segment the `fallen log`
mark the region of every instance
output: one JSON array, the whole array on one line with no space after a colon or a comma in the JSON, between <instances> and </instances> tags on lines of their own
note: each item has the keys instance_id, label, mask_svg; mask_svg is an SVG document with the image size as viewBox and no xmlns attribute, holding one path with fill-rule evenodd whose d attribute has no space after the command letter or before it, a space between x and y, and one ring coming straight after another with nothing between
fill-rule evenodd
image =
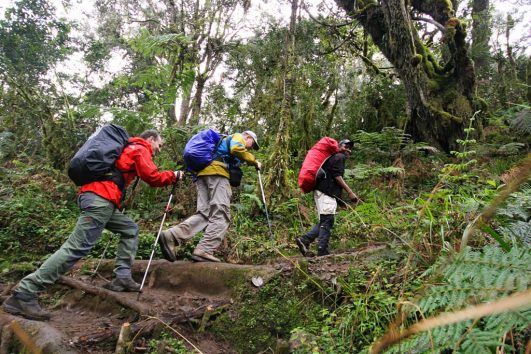
<instances>
[{"instance_id":1,"label":"fallen log","mask_svg":"<svg viewBox=\"0 0 531 354\"><path fill-rule=\"evenodd\" d=\"M227 304L221 302L220 303L204 305L192 310L175 315L165 315L160 317L162 321L171 325L175 325L187 322L193 320L203 318L207 312L211 314L215 311L218 312L222 310ZM119 336L121 331L121 327L114 328L106 328L94 333L81 336L74 341L75 345L86 346L92 345L106 341L115 341ZM151 318L143 321L132 323L130 325L130 329L131 337L137 337L141 335L149 335L163 324L160 320Z\"/></svg>"},{"instance_id":2,"label":"fallen log","mask_svg":"<svg viewBox=\"0 0 531 354\"><path fill-rule=\"evenodd\" d=\"M140 315L150 315L154 313L153 310L142 303L125 297L123 293L118 293L99 287L88 284L70 277L62 276L58 279L58 283L77 289L79 289L91 294L99 296L105 298L109 298L123 306L131 309L135 311Z\"/></svg>"}]
</instances>

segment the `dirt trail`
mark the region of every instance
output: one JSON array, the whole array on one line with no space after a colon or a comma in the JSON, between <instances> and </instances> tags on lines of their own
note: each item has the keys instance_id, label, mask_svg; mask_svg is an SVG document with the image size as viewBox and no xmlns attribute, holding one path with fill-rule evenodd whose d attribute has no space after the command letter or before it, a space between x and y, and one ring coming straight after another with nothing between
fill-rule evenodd
<instances>
[{"instance_id":1,"label":"dirt trail","mask_svg":"<svg viewBox=\"0 0 531 354\"><path fill-rule=\"evenodd\" d=\"M143 292L137 302L138 293L114 293L101 288L111 277L113 261L104 261L100 269L99 274L92 282L89 275L84 274L83 269L91 268L92 264L79 263L64 280L60 281L41 296L41 302L52 315L52 320L45 322L32 321L9 315L0 310L0 328L2 328L3 342L12 341L13 321L25 332L29 334L32 341L46 353L114 353L116 333L124 322L133 322L136 328L162 326L158 319L169 323L198 347L203 353L233 353L229 345L215 340L207 333L195 330L191 323L200 327L206 325L205 312L215 314L230 303L234 290L243 283L251 283L252 277L259 277L266 281L278 273L272 266L250 266L244 265L180 262L171 263L161 260L153 261ZM141 281L147 261L136 261L133 270L133 277ZM133 352L144 353L148 343L139 342ZM0 343L0 352L8 352L7 343ZM71 286L82 285L81 289Z\"/></svg>"},{"instance_id":2,"label":"dirt trail","mask_svg":"<svg viewBox=\"0 0 531 354\"><path fill-rule=\"evenodd\" d=\"M22 331L30 334L31 341L46 353L114 353L118 333L123 323L130 322L135 331L144 328L136 339L132 353L146 353L148 342L141 337L149 338L152 331L162 328L161 320L169 324L200 349L204 353L234 353L229 344L221 342L202 329L208 326L208 321L230 305L236 290L244 284L255 286L265 283L277 274L291 272L300 262L307 263L304 267L311 273L326 281L346 272L351 265L361 259L366 260L389 249L384 245L372 245L345 253L316 258L291 257L275 259L264 265L239 265L224 263L196 263L181 261L172 263L162 260L152 262L143 292L137 301L137 293L115 293L101 288L111 277L114 260L103 261L98 275L93 280L89 275L94 266L94 262L79 263L70 273L41 296L41 302L53 316L49 322L36 322L9 315L0 310L0 354L11 352L9 346L14 342L13 328L18 326ZM133 277L139 282L142 278L148 261L136 261L133 268Z\"/></svg>"}]
</instances>

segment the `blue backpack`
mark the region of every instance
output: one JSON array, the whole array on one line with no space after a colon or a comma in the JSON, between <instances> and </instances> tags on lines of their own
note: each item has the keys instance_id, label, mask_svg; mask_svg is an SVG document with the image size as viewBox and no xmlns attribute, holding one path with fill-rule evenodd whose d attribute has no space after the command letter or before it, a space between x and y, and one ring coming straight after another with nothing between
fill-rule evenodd
<instances>
[{"instance_id":1,"label":"blue backpack","mask_svg":"<svg viewBox=\"0 0 531 354\"><path fill-rule=\"evenodd\" d=\"M115 162L121 154L128 142L129 136L127 132L123 127L114 124L110 124L102 127L93 134L76 153L69 163L68 174L70 178L76 185L81 186L96 181L112 181L116 183L121 190L125 187L125 183L122 173L115 168Z\"/></svg>"},{"instance_id":2,"label":"blue backpack","mask_svg":"<svg viewBox=\"0 0 531 354\"><path fill-rule=\"evenodd\" d=\"M187 170L192 172L197 173L207 167L216 157L216 150L222 138L218 132L212 129L205 129L193 136L187 143L184 149L184 162Z\"/></svg>"}]
</instances>

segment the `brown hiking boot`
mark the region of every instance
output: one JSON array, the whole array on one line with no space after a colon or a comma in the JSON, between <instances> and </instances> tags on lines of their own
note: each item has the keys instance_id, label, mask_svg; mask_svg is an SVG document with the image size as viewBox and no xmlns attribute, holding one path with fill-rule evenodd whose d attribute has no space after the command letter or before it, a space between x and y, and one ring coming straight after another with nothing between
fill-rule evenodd
<instances>
[{"instance_id":1,"label":"brown hiking boot","mask_svg":"<svg viewBox=\"0 0 531 354\"><path fill-rule=\"evenodd\" d=\"M21 316L26 318L32 320L42 321L49 320L51 316L49 312L43 310L39 304L38 299L36 298L21 299L19 295L13 294L3 302L2 307L6 312L15 315Z\"/></svg>"},{"instance_id":2,"label":"brown hiking boot","mask_svg":"<svg viewBox=\"0 0 531 354\"><path fill-rule=\"evenodd\" d=\"M139 292L140 290L140 284L136 283L132 278L115 278L110 282L102 286L105 288L112 291L119 292Z\"/></svg>"},{"instance_id":3,"label":"brown hiking boot","mask_svg":"<svg viewBox=\"0 0 531 354\"><path fill-rule=\"evenodd\" d=\"M221 260L209 253L201 249L195 249L192 255L192 260L198 262L221 262Z\"/></svg>"},{"instance_id":4,"label":"brown hiking boot","mask_svg":"<svg viewBox=\"0 0 531 354\"><path fill-rule=\"evenodd\" d=\"M173 236L168 233L164 231L161 231L160 238L159 236L158 242L160 246L161 252L164 258L169 261L172 262L176 261L175 251L174 250L175 246L175 242Z\"/></svg>"}]
</instances>

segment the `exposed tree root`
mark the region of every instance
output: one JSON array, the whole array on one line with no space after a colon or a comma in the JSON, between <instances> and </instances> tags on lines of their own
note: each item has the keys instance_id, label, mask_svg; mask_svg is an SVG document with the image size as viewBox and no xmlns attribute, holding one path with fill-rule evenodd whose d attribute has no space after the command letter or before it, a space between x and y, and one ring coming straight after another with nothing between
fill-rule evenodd
<instances>
[{"instance_id":1,"label":"exposed tree root","mask_svg":"<svg viewBox=\"0 0 531 354\"><path fill-rule=\"evenodd\" d=\"M100 287L94 286L72 278L64 276L61 276L58 281L58 283L77 289L79 289L91 294L99 296L105 298L111 299L116 302L123 306L136 311L140 315L150 315L155 314L153 310L142 303L125 297L123 293L118 293L111 291L105 289Z\"/></svg>"}]
</instances>

